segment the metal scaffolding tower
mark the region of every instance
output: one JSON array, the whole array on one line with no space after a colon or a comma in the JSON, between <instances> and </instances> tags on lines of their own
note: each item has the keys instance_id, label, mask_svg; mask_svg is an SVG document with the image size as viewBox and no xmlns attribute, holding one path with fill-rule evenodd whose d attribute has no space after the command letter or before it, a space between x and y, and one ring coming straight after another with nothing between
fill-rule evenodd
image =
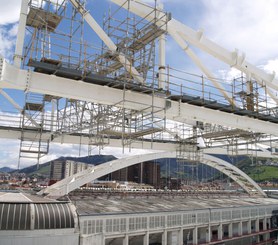
<instances>
[{"instance_id":1,"label":"metal scaffolding tower","mask_svg":"<svg viewBox=\"0 0 278 245\"><path fill-rule=\"evenodd\" d=\"M32 158L36 159L38 165L41 157L48 154L49 146L49 139L43 139L42 134L44 129L45 123L44 112L45 114L45 103L44 96L40 94L30 93L26 93L25 103L24 108L22 112L21 133L19 154L18 169L20 165L20 160L23 158ZM28 136L28 132L31 130L36 132L33 137Z\"/></svg>"},{"instance_id":2,"label":"metal scaffolding tower","mask_svg":"<svg viewBox=\"0 0 278 245\"><path fill-rule=\"evenodd\" d=\"M63 137L79 138L79 144L88 144L88 155L92 154L94 147L104 148L117 140L124 151L132 149L134 145L148 145L148 149L153 149L153 144L172 143L182 170L185 160L195 166L203 159L203 149L223 148L231 155L236 155L243 149L247 151L256 146L258 139L268 142L278 140L266 134L254 132L254 128L244 125L244 127L234 121L226 126L226 115L245 118L249 121L255 120L277 124L277 105L274 98L269 95L268 83L252 77L246 72L239 78L229 81L214 78L201 62L191 52L186 39L187 30L159 5L156 1L150 6L139 1L123 0L112 0L120 6L111 8L101 27L86 7L86 0L28 0L23 56L16 52L16 59L23 58L23 68L43 79L43 89L35 89L46 94L36 95L31 90L33 77L29 76L25 85L26 100L22 113L21 129L20 158L31 155L38 160L44 155L48 153L49 143L58 139L63 143ZM171 36L200 67L204 74L198 75L176 69L166 64L166 35ZM48 77L59 80L55 85L54 92L46 85ZM189 40L204 50L209 46L206 38L202 44L195 40ZM238 64L246 62L237 54L232 54ZM212 112L209 116L198 114L199 109ZM222 116L220 121L212 119L219 111ZM202 33L192 32L193 37L204 38ZM219 57L218 48L209 52ZM109 98L110 94L117 95L117 99ZM90 90L91 94L84 96L82 95ZM197 114L193 115L194 109L198 108ZM261 75L255 70L254 74ZM29 134L32 129L35 133ZM200 148L200 139L203 144ZM74 82L68 85L70 80ZM75 89L70 90L72 85Z\"/></svg>"}]
</instances>

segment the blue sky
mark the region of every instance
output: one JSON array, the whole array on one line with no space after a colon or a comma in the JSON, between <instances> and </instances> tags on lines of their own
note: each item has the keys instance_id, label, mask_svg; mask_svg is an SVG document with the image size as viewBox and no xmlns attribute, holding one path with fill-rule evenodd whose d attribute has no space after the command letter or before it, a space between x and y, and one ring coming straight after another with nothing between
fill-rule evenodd
<instances>
[{"instance_id":1,"label":"blue sky","mask_svg":"<svg viewBox=\"0 0 278 245\"><path fill-rule=\"evenodd\" d=\"M278 14L278 1L276 0L211 0L161 0L166 11L171 13L174 18L196 30L204 30L204 34L212 40L231 51L236 48L245 53L248 61L263 69L270 72L276 70L278 75ZM0 54L8 59L12 60L17 31L17 23L19 16L20 0L0 0L1 5L0 12ZM183 54L179 46L169 37L167 39L167 64L173 65L177 68L190 72L195 72L199 74L201 73L188 58ZM19 142L0 139L0 166L6 166L17 167L18 147ZM233 77L237 72L206 54L195 49L203 61L217 78ZM115 7L109 0L88 0L88 8L93 16L100 22L110 6ZM46 157L42 159L42 162L55 158L62 155L79 155L79 147L68 145L53 145L50 149L50 154ZM121 150L116 150L111 148L107 148L100 152L103 154L115 154L121 157ZM13 97L19 98L13 90L8 93ZM1 101L0 106L9 106L6 101ZM81 155L86 155L86 149L82 149ZM23 161L23 166L31 164ZM147 3L153 3L153 0L146 0Z\"/></svg>"}]
</instances>

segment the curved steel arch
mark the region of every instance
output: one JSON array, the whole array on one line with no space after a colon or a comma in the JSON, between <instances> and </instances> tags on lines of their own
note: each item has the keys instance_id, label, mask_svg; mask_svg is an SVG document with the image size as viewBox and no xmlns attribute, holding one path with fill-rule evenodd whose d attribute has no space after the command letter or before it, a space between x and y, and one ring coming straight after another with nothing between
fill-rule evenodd
<instances>
[{"instance_id":1,"label":"curved steel arch","mask_svg":"<svg viewBox=\"0 0 278 245\"><path fill-rule=\"evenodd\" d=\"M40 195L46 195L54 197L59 197L65 195L74 190L87 183L113 172L123 168L131 166L141 162L149 161L157 159L168 158L176 158L176 152L162 152L158 153L153 153L142 155L137 155L115 160L98 165L76 174L60 181L51 186L50 186L43 190L38 193ZM239 169L231 164L227 162L216 157L210 155L204 154L203 159L201 162L202 163L218 170L228 176L241 186L248 194L253 195L257 195L266 197L266 195L260 187L247 175Z\"/></svg>"}]
</instances>

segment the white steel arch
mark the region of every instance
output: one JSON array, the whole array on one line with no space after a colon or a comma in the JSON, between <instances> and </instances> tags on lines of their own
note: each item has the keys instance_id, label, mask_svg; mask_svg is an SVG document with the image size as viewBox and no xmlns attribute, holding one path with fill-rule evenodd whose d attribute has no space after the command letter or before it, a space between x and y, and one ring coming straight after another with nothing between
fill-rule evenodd
<instances>
[{"instance_id":1,"label":"white steel arch","mask_svg":"<svg viewBox=\"0 0 278 245\"><path fill-rule=\"evenodd\" d=\"M252 77L256 79L261 84L265 83L267 87L276 90L278 89L278 79L275 78L275 71L273 74L269 74L258 68L252 64L247 61L244 53L240 54L238 50L231 52L217 44L209 39L204 35L203 31L196 31L192 29L186 25L180 22L173 18L167 22L167 31L196 64L204 71L202 63L200 65L198 58L194 55L192 53L188 46L187 42L193 45L203 51L213 56L219 60L245 73L248 77ZM129 1L123 0L110 0L114 3L134 13L139 16L147 19L152 22L155 17L151 7L144 3L140 0ZM271 90L268 90L269 95L277 102L277 97L273 94ZM159 20L153 24L159 25L161 24ZM216 87L221 88L216 84L215 82ZM189 52L186 51L189 49Z\"/></svg>"},{"instance_id":2,"label":"white steel arch","mask_svg":"<svg viewBox=\"0 0 278 245\"><path fill-rule=\"evenodd\" d=\"M136 164L142 162L165 158L176 158L176 152L161 152L157 153L153 153L141 155L137 155L125 158L115 160L98 165L81 172L62 180L47 188L37 193L41 195L46 195L57 198L61 196L65 195L83 185L103 176L123 168L125 168ZM239 169L231 164L227 162L216 157L210 155L204 154L203 159L201 163L214 168L218 170L228 176L232 179L238 184L250 195L256 195L266 197L266 195L260 187L247 175Z\"/></svg>"},{"instance_id":3,"label":"white steel arch","mask_svg":"<svg viewBox=\"0 0 278 245\"><path fill-rule=\"evenodd\" d=\"M115 89L94 84L87 84L81 81L77 81L52 75L43 74L29 70L23 70L19 68L22 59L23 31L25 27L26 18L23 16L20 22L20 41L17 45L14 65L8 64L4 59L0 57L0 88L9 88L22 90L28 92L34 92L56 96L100 103L107 105L116 105L123 106L121 103L123 96L122 91ZM156 116L165 117L168 119L186 123L186 121L198 121L228 126L250 131L260 132L274 135L278 135L276 123L264 121L252 118L209 109L197 106L186 104L160 97L152 97L146 94L140 94L129 90L125 95L125 100L129 102L124 104L125 109L144 110L147 112L151 112L153 108L145 109L147 104L159 108L166 108L166 102L170 102L171 109L156 112ZM237 51L233 52L229 52L206 38L202 32L196 32L176 20L172 19L168 22L167 31L210 79L212 76L210 72L198 58L189 48L187 42L214 56L220 60L243 71L248 75L258 79L258 82L265 82L270 89L278 89L278 82L273 75L266 74L245 61L244 55L239 55ZM253 194L253 189L257 190L258 193L263 194L259 188L250 178L220 159L210 159L209 156L203 161L207 165L212 166L229 176L242 186L248 193ZM74 0L69 1L78 9L90 26L99 36L111 51L114 52L118 49L115 45L95 21L90 14L78 5L78 1ZM137 82L142 83L142 79L138 76L138 72L122 54L118 54L118 61L132 74ZM129 9L135 13L144 17L149 16L150 20L154 19L148 13L148 8L141 5L136 6L140 0L130 1ZM64 192L68 193L78 182L79 174L67 182L63 182L65 186L60 185ZM125 0L110 0L119 5L129 2ZM120 161L127 161L126 164L132 165L132 162L138 160L132 158ZM105 166L109 168L104 170L109 172L112 165L118 167L118 162ZM222 87L213 80L215 87L222 91ZM233 104L228 94L224 93L224 97ZM27 9L23 9L21 14L26 15ZM99 171L100 169L96 167L89 171ZM23 5L27 6L28 1L24 0ZM94 172L90 172L90 177L95 176ZM166 146L159 145L161 151ZM68 136L67 139L73 140L73 136ZM158 157L161 158L161 152ZM12 102L16 107L16 103ZM154 147L152 143L150 147ZM9 100L8 96L5 97Z\"/></svg>"}]
</instances>

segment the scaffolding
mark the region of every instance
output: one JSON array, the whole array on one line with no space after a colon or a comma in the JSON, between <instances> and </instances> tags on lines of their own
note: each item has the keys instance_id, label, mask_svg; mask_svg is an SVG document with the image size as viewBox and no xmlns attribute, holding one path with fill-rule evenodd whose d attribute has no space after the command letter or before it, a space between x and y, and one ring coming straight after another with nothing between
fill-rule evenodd
<instances>
[{"instance_id":1,"label":"scaffolding","mask_svg":"<svg viewBox=\"0 0 278 245\"><path fill-rule=\"evenodd\" d=\"M104 19L103 28L104 30L117 46L117 52L112 53L103 48L100 56L92 62L98 66L98 74L111 76L118 80L122 80L130 82L134 82L130 71L124 69L123 65L118 61L117 56L120 54L124 54L143 79L144 83L150 86L153 90L158 89L156 65L156 39L167 32L167 22L169 19L159 8L156 3L151 13L155 16L152 22L147 21L145 18L140 18L132 14L128 10L124 19L121 7L112 12L110 9L109 16ZM129 0L125 2L129 4ZM160 26L156 24L160 22Z\"/></svg>"},{"instance_id":2,"label":"scaffolding","mask_svg":"<svg viewBox=\"0 0 278 245\"><path fill-rule=\"evenodd\" d=\"M26 93L25 100L25 104L22 112L21 131L18 164L18 169L20 166L20 160L23 158L36 159L38 167L40 158L47 154L49 150L49 140L42 137L44 126L45 120L44 116L45 112L45 101L43 95L39 94L31 93ZM36 132L33 137L30 137L28 133L31 130Z\"/></svg>"},{"instance_id":3,"label":"scaffolding","mask_svg":"<svg viewBox=\"0 0 278 245\"><path fill-rule=\"evenodd\" d=\"M26 101L23 113L20 155L25 151L25 144L28 140L28 131L34 124L28 124L31 117L36 123L37 136L30 140L38 143L36 154L40 157L47 153L49 144L41 137L43 130L49 130L51 134L50 141L62 135L80 135L80 143L84 137L88 143L88 155L92 154L94 147L102 148L109 144L111 139L121 139L122 150L131 149L134 142L161 142L168 141L176 144L177 158L182 169L185 161L197 165L202 159L202 151L198 146L198 139L203 138L205 147L227 147L229 154L236 155L239 146L247 143L252 146L260 135L256 135L252 132L199 122L195 126L179 123L172 127L166 118L167 111L171 108L171 102L185 103L234 114L277 123L277 106L267 95L266 87L243 76L231 81L206 77L181 71L169 66L162 67L159 63L157 42L162 36L167 34L167 25L172 16L163 11L155 0L148 17L137 17L128 10L124 11L122 7L110 9L109 13L104 19L102 28L117 48L114 52L106 46L104 42L98 41L94 33L90 33L84 16L91 13L85 9L86 1L82 0L77 1L77 7L64 0L30 0L27 18L27 31L23 64L25 68L32 69L37 72L113 88L122 90L122 98L116 103L112 105L104 105L71 98L63 98L47 95L41 95L41 100L36 108L27 98L32 97L26 89ZM150 96L152 102L137 105L138 110L132 110L127 106L136 102L126 99L127 91L146 94ZM216 80L231 97L232 103L225 98L222 93L213 86L211 80ZM165 104L161 106L156 106L153 101L158 97L164 99ZM136 70L143 82L138 82L131 68ZM158 85L163 76L165 87ZM125 56L125 63L118 57ZM29 148L29 153L36 151ZM128 5L131 0L124 2ZM149 16L155 17L150 21ZM39 115L40 120L34 119Z\"/></svg>"},{"instance_id":4,"label":"scaffolding","mask_svg":"<svg viewBox=\"0 0 278 245\"><path fill-rule=\"evenodd\" d=\"M152 140L158 132L162 132L165 125L165 118L159 118L156 114L165 110L165 107L157 108L152 104L141 105L142 110L136 111L125 109L125 103L134 103L126 100L125 94L128 89L141 93L146 93L152 96L165 96L164 91L159 91L155 69L156 55L156 39L166 31L166 20L161 27L155 26L156 22L167 19L155 4L153 11L156 16L153 23L149 23L146 19L137 17L127 12L126 18L122 19L121 8L109 12L109 16L104 20L103 28L116 45L118 49L113 53L103 44L98 47L93 43L86 42L85 24L84 17L75 7L70 5L65 1L44 0L40 1L31 0L29 4L30 9L27 19L27 29L31 33L25 51L24 65L32 68L37 72L96 83L101 85L105 85L123 90L123 99L114 105L103 105L70 99L56 98L56 106L55 125L52 129L52 139L62 134L84 133L88 135L89 147L88 151L90 155L94 146L102 147L108 144L110 137L122 139L122 147L130 147L132 142L145 138ZM118 55L124 55L144 80L144 84L138 84L132 75L118 59ZM78 6L85 10L85 1L78 1Z\"/></svg>"}]
</instances>

